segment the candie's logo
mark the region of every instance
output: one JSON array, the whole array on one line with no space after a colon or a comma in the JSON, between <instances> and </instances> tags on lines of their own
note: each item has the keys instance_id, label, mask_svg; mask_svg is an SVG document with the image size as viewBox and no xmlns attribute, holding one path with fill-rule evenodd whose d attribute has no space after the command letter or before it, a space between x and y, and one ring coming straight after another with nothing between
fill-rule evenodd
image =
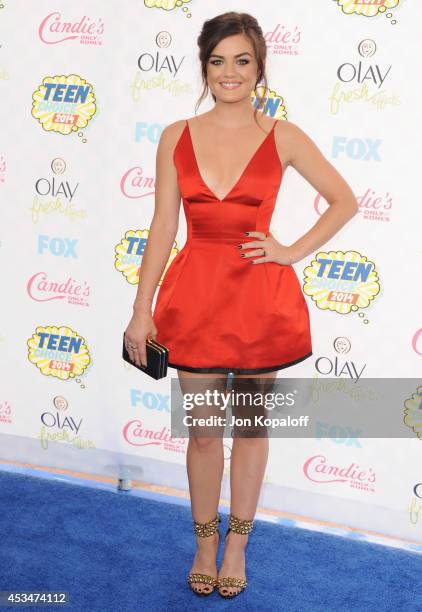
<instances>
[{"instance_id":1,"label":"candie's logo","mask_svg":"<svg viewBox=\"0 0 422 612\"><path fill-rule=\"evenodd\" d=\"M55 377L64 380L68 380L82 375L91 361L90 354L85 339L69 327L65 326L38 326L35 332L27 342L28 348L28 357L29 361L37 366L43 375Z\"/></svg>"},{"instance_id":2,"label":"candie's logo","mask_svg":"<svg viewBox=\"0 0 422 612\"><path fill-rule=\"evenodd\" d=\"M67 135L86 127L96 112L96 103L92 85L88 83L78 75L72 74L70 75L60 75L45 77L37 90L33 93L32 116L39 121L44 130Z\"/></svg>"},{"instance_id":3,"label":"candie's logo","mask_svg":"<svg viewBox=\"0 0 422 612\"><path fill-rule=\"evenodd\" d=\"M323 485L337 483L348 485L353 488L368 492L375 492L376 473L373 468L362 469L359 465L353 462L342 466L336 464L330 463L324 455L315 455L308 458L303 465L303 472L306 478L314 483Z\"/></svg>"},{"instance_id":4,"label":"candie's logo","mask_svg":"<svg viewBox=\"0 0 422 612\"><path fill-rule=\"evenodd\" d=\"M54 11L46 16L41 22L38 29L38 34L41 41L46 44L57 44L68 41L77 41L81 44L90 45L102 45L102 40L101 36L104 32L104 22L102 18L95 19L84 14L81 18L70 19L67 17L63 17L59 11Z\"/></svg>"},{"instance_id":5,"label":"candie's logo","mask_svg":"<svg viewBox=\"0 0 422 612\"><path fill-rule=\"evenodd\" d=\"M6 160L2 154L0 154L0 183L4 183L5 182L6 174Z\"/></svg>"},{"instance_id":6,"label":"candie's logo","mask_svg":"<svg viewBox=\"0 0 422 612\"><path fill-rule=\"evenodd\" d=\"M359 309L367 308L380 290L378 275L375 269L375 264L356 251L331 251L327 253L320 251L304 271L305 276L303 289L305 294L311 297L319 309L335 311L341 314L346 314Z\"/></svg>"},{"instance_id":7,"label":"candie's logo","mask_svg":"<svg viewBox=\"0 0 422 612\"><path fill-rule=\"evenodd\" d=\"M0 423L12 423L12 408L10 403L6 400L4 402L0 402Z\"/></svg>"},{"instance_id":8,"label":"candie's logo","mask_svg":"<svg viewBox=\"0 0 422 612\"><path fill-rule=\"evenodd\" d=\"M127 281L131 284L137 284L139 280L139 269L141 264L141 260L146 246L149 233L149 230L128 230L124 237L115 249L115 268L124 275ZM167 263L162 276L164 276L168 267L179 251L175 244L172 249Z\"/></svg>"},{"instance_id":9,"label":"candie's logo","mask_svg":"<svg viewBox=\"0 0 422 612\"><path fill-rule=\"evenodd\" d=\"M417 354L422 357L422 328L421 328L417 330L413 336L411 343L412 343L412 347L416 354Z\"/></svg>"},{"instance_id":10,"label":"candie's logo","mask_svg":"<svg viewBox=\"0 0 422 612\"><path fill-rule=\"evenodd\" d=\"M363 194L356 197L356 200L359 206L359 212L361 219L370 221L391 222L391 211L393 207L393 197L389 191L383 191L381 187L377 192L376 188L368 187ZM314 199L314 210L320 217L328 207L328 205L319 192Z\"/></svg>"},{"instance_id":11,"label":"candie's logo","mask_svg":"<svg viewBox=\"0 0 422 612\"><path fill-rule=\"evenodd\" d=\"M186 438L181 438L173 437L169 428L164 426L159 430L148 426L144 426L143 422L138 419L134 419L123 426L123 437L126 442L133 446L161 446L164 450L173 452L186 453Z\"/></svg>"}]
</instances>

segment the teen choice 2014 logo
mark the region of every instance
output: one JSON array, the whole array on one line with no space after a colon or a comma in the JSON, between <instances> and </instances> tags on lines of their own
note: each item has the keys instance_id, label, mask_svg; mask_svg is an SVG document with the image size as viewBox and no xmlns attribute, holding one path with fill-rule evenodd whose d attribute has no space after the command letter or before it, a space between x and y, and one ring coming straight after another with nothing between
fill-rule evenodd
<instances>
[{"instance_id":1,"label":"teen choice 2014 logo","mask_svg":"<svg viewBox=\"0 0 422 612\"><path fill-rule=\"evenodd\" d=\"M96 103L92 85L79 76L74 74L45 77L37 90L33 93L32 116L37 119L45 131L52 131L66 135L86 127L96 112Z\"/></svg>"},{"instance_id":2,"label":"teen choice 2014 logo","mask_svg":"<svg viewBox=\"0 0 422 612\"><path fill-rule=\"evenodd\" d=\"M169 11L173 10L177 8L182 8L186 12L189 10L184 6L192 1L190 0L144 0L144 5L148 8L156 8L165 10Z\"/></svg>"},{"instance_id":3,"label":"teen choice 2014 logo","mask_svg":"<svg viewBox=\"0 0 422 612\"><path fill-rule=\"evenodd\" d=\"M422 440L422 386L418 386L415 393L413 393L411 397L407 399L404 403L405 410L404 411L404 423L416 434L418 438Z\"/></svg>"},{"instance_id":4,"label":"teen choice 2014 logo","mask_svg":"<svg viewBox=\"0 0 422 612\"><path fill-rule=\"evenodd\" d=\"M356 14L368 17L372 17L384 13L389 9L396 8L399 4L400 0L335 0L342 9L345 14Z\"/></svg>"},{"instance_id":5,"label":"teen choice 2014 logo","mask_svg":"<svg viewBox=\"0 0 422 612\"><path fill-rule=\"evenodd\" d=\"M139 282L139 270L149 234L149 230L128 230L124 237L115 249L115 269L122 273L128 282L135 285ZM168 267L179 251L177 247L173 245L168 261L162 275L163 278Z\"/></svg>"},{"instance_id":6,"label":"teen choice 2014 logo","mask_svg":"<svg viewBox=\"0 0 422 612\"><path fill-rule=\"evenodd\" d=\"M64 380L68 380L82 375L91 361L90 354L85 339L75 331L66 326L38 326L31 338L27 341L28 349L28 357L29 361L37 366L43 375L55 377Z\"/></svg>"},{"instance_id":7,"label":"teen choice 2014 logo","mask_svg":"<svg viewBox=\"0 0 422 612\"><path fill-rule=\"evenodd\" d=\"M318 308L337 312L341 314L346 314L359 309L367 308L380 290L378 275L375 269L375 264L357 251L331 251L327 252L319 252L304 271L305 278L303 288L305 294L312 298Z\"/></svg>"},{"instance_id":8,"label":"teen choice 2014 logo","mask_svg":"<svg viewBox=\"0 0 422 612\"><path fill-rule=\"evenodd\" d=\"M274 90L267 89L262 85L258 85L251 93L251 97L253 106L258 107L264 113L275 119L281 120L282 119L287 119L287 111L284 98Z\"/></svg>"}]
</instances>

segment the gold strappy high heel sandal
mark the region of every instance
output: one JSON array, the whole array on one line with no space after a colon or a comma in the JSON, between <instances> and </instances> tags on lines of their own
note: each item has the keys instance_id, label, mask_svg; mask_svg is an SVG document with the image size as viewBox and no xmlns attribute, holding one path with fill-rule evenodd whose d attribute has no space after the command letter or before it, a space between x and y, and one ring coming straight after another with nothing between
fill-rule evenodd
<instances>
[{"instance_id":1,"label":"gold strappy high heel sandal","mask_svg":"<svg viewBox=\"0 0 422 612\"><path fill-rule=\"evenodd\" d=\"M209 575L200 573L190 573L187 579L191 588L196 594L204 596L210 595L214 590L218 583L217 579ZM218 513L213 520L206 523L200 523L193 521L194 530L196 535L202 537L207 537L212 535L217 532L219 535L218 523L222 521ZM198 591L193 585L193 583L201 583L211 585L213 588L205 591L204 590Z\"/></svg>"},{"instance_id":2,"label":"gold strappy high heel sandal","mask_svg":"<svg viewBox=\"0 0 422 612\"><path fill-rule=\"evenodd\" d=\"M247 587L247 580L233 577L224 577L219 579L217 585L219 594L223 597L230 598L239 594ZM241 534L248 534L252 531L253 525L253 520L242 520L236 517L232 514L229 515L229 526L225 535L225 540L230 530L231 531ZM241 588L239 590L233 593L222 593L220 589L227 587ZM248 545L249 541L248 541L245 547L245 552Z\"/></svg>"}]
</instances>

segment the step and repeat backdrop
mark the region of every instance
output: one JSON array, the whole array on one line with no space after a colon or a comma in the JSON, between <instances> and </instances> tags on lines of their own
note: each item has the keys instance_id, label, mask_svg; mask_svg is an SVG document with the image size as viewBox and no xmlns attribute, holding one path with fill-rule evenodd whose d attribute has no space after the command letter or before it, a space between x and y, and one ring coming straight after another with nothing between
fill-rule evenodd
<instances>
[{"instance_id":1,"label":"step and repeat backdrop","mask_svg":"<svg viewBox=\"0 0 422 612\"><path fill-rule=\"evenodd\" d=\"M398 420L408 429L407 437L384 437L380 418L379 437L363 438L344 418L328 417L312 439L270 439L270 456L259 504L422 541L422 387L414 383L422 371L421 240L422 207L419 200L421 95L419 27L422 5L402 0L292 0L242 1L166 0L78 1L70 3L0 0L0 58L1 120L0 143L0 253L2 288L0 332L0 459L95 473L188 489L185 465L187 440L170 436L171 382L178 373L169 367L167 378L155 382L121 359L122 334L129 321L154 208L155 156L160 134L169 123L194 116L201 89L200 70L196 40L205 19L230 10L249 12L259 20L267 43L268 94L262 111L276 119L293 121L303 129L350 184L359 203L359 213L326 244L294 266L310 310L314 355L301 364L279 372L279 376L355 382L365 378L409 380L408 390L396 407ZM284 175L270 229L279 241L288 245L311 228L329 205L292 167ZM186 241L186 220L181 206L179 229L164 272ZM231 439L226 439L223 496L227 497ZM214 105L210 95L196 111L202 114Z\"/></svg>"}]
</instances>

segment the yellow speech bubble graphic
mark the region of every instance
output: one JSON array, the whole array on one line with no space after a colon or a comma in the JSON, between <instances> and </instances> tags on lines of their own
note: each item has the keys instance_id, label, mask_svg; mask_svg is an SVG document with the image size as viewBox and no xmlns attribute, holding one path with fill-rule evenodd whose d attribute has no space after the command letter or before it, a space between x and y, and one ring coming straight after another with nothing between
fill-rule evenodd
<instances>
[{"instance_id":1,"label":"yellow speech bubble graphic","mask_svg":"<svg viewBox=\"0 0 422 612\"><path fill-rule=\"evenodd\" d=\"M405 410L404 411L404 422L422 441L422 386L418 386L415 394L414 392L411 397L407 399L404 403Z\"/></svg>"},{"instance_id":2,"label":"yellow speech bubble graphic","mask_svg":"<svg viewBox=\"0 0 422 612\"><path fill-rule=\"evenodd\" d=\"M117 271L121 272L129 283L135 285L139 283L139 270L144 251L146 246L149 234L149 230L145 229L143 230L128 230L124 237L115 249L115 267ZM168 260L158 285L160 285L168 267L179 251L175 241Z\"/></svg>"},{"instance_id":3,"label":"yellow speech bubble graphic","mask_svg":"<svg viewBox=\"0 0 422 612\"><path fill-rule=\"evenodd\" d=\"M165 10L170 11L183 6L191 2L191 0L144 0L144 5L148 8L156 8Z\"/></svg>"},{"instance_id":4,"label":"yellow speech bubble graphic","mask_svg":"<svg viewBox=\"0 0 422 612\"><path fill-rule=\"evenodd\" d=\"M258 85L251 93L252 102L255 107L259 105L258 109L267 114L275 119L287 119L287 111L283 97L275 91L267 88L266 92L264 85ZM262 102L259 101L262 97Z\"/></svg>"},{"instance_id":5,"label":"yellow speech bubble graphic","mask_svg":"<svg viewBox=\"0 0 422 612\"><path fill-rule=\"evenodd\" d=\"M333 0L341 7L343 12L347 14L356 14L368 17L372 17L385 12L398 6L400 1L401 0Z\"/></svg>"},{"instance_id":6,"label":"yellow speech bubble graphic","mask_svg":"<svg viewBox=\"0 0 422 612\"><path fill-rule=\"evenodd\" d=\"M44 130L57 132L63 135L67 135L80 129L85 128L96 112L96 103L92 85L78 75L71 74L45 77L39 87L33 94L33 102L31 112L32 116L40 122Z\"/></svg>"},{"instance_id":7,"label":"yellow speech bubble graphic","mask_svg":"<svg viewBox=\"0 0 422 612\"><path fill-rule=\"evenodd\" d=\"M38 326L31 338L27 341L29 361L37 366L42 374L46 376L53 376L60 379L65 380L81 376L91 362L90 354L85 339L78 333L67 326Z\"/></svg>"},{"instance_id":8,"label":"yellow speech bubble graphic","mask_svg":"<svg viewBox=\"0 0 422 612\"><path fill-rule=\"evenodd\" d=\"M305 277L303 289L305 294L311 297L318 308L337 312L341 314L347 314L362 308L366 308L380 291L380 287L374 262L370 261L363 255L356 251L333 251L325 252L321 251L315 256L310 265L305 268L304 273Z\"/></svg>"}]
</instances>

